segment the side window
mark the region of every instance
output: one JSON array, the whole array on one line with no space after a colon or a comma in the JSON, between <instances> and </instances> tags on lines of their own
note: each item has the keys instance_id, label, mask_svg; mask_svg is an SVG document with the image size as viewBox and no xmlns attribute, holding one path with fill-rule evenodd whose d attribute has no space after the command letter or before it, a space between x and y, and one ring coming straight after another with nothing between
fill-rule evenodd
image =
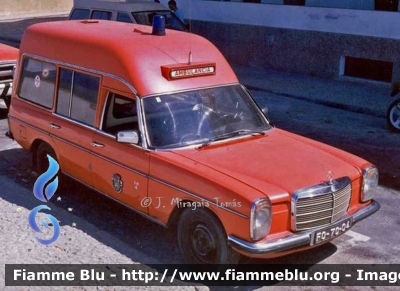
<instances>
[{"instance_id":1,"label":"side window","mask_svg":"<svg viewBox=\"0 0 400 291\"><path fill-rule=\"evenodd\" d=\"M91 126L95 125L96 110L100 81L99 77L89 75L62 68L60 71L57 105L56 113L65 116Z\"/></svg>"},{"instance_id":2,"label":"side window","mask_svg":"<svg viewBox=\"0 0 400 291\"><path fill-rule=\"evenodd\" d=\"M157 12L152 11L154 12L133 12L132 15L136 22L136 23L146 25L152 25L154 16L156 15L160 15L164 16L165 20L165 24L166 28L167 28L184 31L187 29L184 25L174 13L170 11L155 11Z\"/></svg>"},{"instance_id":3,"label":"side window","mask_svg":"<svg viewBox=\"0 0 400 291\"><path fill-rule=\"evenodd\" d=\"M28 58L25 58L23 62L23 67L21 77L20 85L18 95L22 98L43 106L47 108L52 108L53 104L55 85L56 73L56 69L55 65L49 63Z\"/></svg>"},{"instance_id":4,"label":"side window","mask_svg":"<svg viewBox=\"0 0 400 291\"><path fill-rule=\"evenodd\" d=\"M89 19L90 15L90 10L88 9L81 9L77 8L79 9L74 9L70 17L70 20L76 20Z\"/></svg>"},{"instance_id":5,"label":"side window","mask_svg":"<svg viewBox=\"0 0 400 291\"><path fill-rule=\"evenodd\" d=\"M137 12L133 13L132 14L132 15L135 20L137 24L150 25L152 24L152 19L155 14L155 13Z\"/></svg>"},{"instance_id":6,"label":"side window","mask_svg":"<svg viewBox=\"0 0 400 291\"><path fill-rule=\"evenodd\" d=\"M71 91L72 81L73 71L68 70L64 69L60 69L59 76L58 95L56 112L61 115L69 117L70 115L71 95Z\"/></svg>"},{"instance_id":7,"label":"side window","mask_svg":"<svg viewBox=\"0 0 400 291\"><path fill-rule=\"evenodd\" d=\"M106 11L94 10L91 17L92 19L107 20L111 20L112 13L110 11Z\"/></svg>"},{"instance_id":8,"label":"side window","mask_svg":"<svg viewBox=\"0 0 400 291\"><path fill-rule=\"evenodd\" d=\"M103 131L110 134L115 135L117 132L125 130L138 130L138 120L136 104L136 100L114 93L110 93L107 100L106 109L104 112L102 128Z\"/></svg>"},{"instance_id":9,"label":"side window","mask_svg":"<svg viewBox=\"0 0 400 291\"><path fill-rule=\"evenodd\" d=\"M122 12L118 12L116 21L121 22L132 23L132 21L129 15L129 14Z\"/></svg>"}]
</instances>

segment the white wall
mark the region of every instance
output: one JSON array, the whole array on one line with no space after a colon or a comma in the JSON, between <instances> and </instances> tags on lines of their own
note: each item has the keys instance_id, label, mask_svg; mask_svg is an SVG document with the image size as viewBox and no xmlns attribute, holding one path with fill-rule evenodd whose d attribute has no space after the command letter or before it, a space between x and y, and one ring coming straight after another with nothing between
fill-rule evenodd
<instances>
[{"instance_id":1,"label":"white wall","mask_svg":"<svg viewBox=\"0 0 400 291\"><path fill-rule=\"evenodd\" d=\"M12 19L16 19L30 17L42 16L57 15L68 15L72 7L73 1L71 0L0 0L0 21L5 20Z\"/></svg>"},{"instance_id":2,"label":"white wall","mask_svg":"<svg viewBox=\"0 0 400 291\"><path fill-rule=\"evenodd\" d=\"M178 6L183 9L185 18L189 19L216 22L255 25L279 28L308 30L313 31L339 33L387 38L400 39L400 12L395 12L343 9L280 5L232 2L214 1L190 0L177 0ZM161 0L163 4L167 4L167 0Z\"/></svg>"}]
</instances>

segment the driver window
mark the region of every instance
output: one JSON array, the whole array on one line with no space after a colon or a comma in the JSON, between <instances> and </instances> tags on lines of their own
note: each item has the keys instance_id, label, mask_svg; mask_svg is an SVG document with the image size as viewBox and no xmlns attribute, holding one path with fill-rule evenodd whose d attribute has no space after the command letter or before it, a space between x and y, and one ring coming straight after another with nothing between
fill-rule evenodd
<instances>
[{"instance_id":1,"label":"driver window","mask_svg":"<svg viewBox=\"0 0 400 291\"><path fill-rule=\"evenodd\" d=\"M102 131L114 135L118 132L121 131L129 130L133 131L134 130L138 131L138 120L136 102L133 98L129 98L115 93L109 93L109 94L103 118Z\"/></svg>"}]
</instances>

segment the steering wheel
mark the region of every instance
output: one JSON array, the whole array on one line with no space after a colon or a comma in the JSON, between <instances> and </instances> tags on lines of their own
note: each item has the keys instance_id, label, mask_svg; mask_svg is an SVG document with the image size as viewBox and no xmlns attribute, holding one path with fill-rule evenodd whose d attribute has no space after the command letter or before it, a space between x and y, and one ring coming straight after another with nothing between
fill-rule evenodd
<instances>
[{"instance_id":1,"label":"steering wheel","mask_svg":"<svg viewBox=\"0 0 400 291\"><path fill-rule=\"evenodd\" d=\"M181 138L179 142L179 143L183 143L195 140L197 140L201 139L201 135L200 135L196 133L186 133L188 134L184 134Z\"/></svg>"},{"instance_id":2,"label":"steering wheel","mask_svg":"<svg viewBox=\"0 0 400 291\"><path fill-rule=\"evenodd\" d=\"M211 114L216 114L212 109L208 108L204 108L203 110L204 110L199 121L197 128L195 132L190 132L183 135L180 139L180 143L188 142L189 141L202 139L207 132L209 132L209 128L206 127L210 127L210 119Z\"/></svg>"},{"instance_id":3,"label":"steering wheel","mask_svg":"<svg viewBox=\"0 0 400 291\"><path fill-rule=\"evenodd\" d=\"M215 129L222 129L235 123L243 120L243 111L239 112L235 114L230 113L220 114L210 109L208 114L210 119L213 120L214 128Z\"/></svg>"}]
</instances>

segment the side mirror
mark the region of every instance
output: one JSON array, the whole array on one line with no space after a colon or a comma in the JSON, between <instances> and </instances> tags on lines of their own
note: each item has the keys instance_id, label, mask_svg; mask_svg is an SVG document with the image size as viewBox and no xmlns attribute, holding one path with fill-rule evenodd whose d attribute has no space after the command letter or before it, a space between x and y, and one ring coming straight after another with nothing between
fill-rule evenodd
<instances>
[{"instance_id":1,"label":"side mirror","mask_svg":"<svg viewBox=\"0 0 400 291\"><path fill-rule=\"evenodd\" d=\"M119 131L117 134L116 138L117 142L122 143L126 143L133 144L137 145L139 142L139 135L137 131Z\"/></svg>"}]
</instances>

